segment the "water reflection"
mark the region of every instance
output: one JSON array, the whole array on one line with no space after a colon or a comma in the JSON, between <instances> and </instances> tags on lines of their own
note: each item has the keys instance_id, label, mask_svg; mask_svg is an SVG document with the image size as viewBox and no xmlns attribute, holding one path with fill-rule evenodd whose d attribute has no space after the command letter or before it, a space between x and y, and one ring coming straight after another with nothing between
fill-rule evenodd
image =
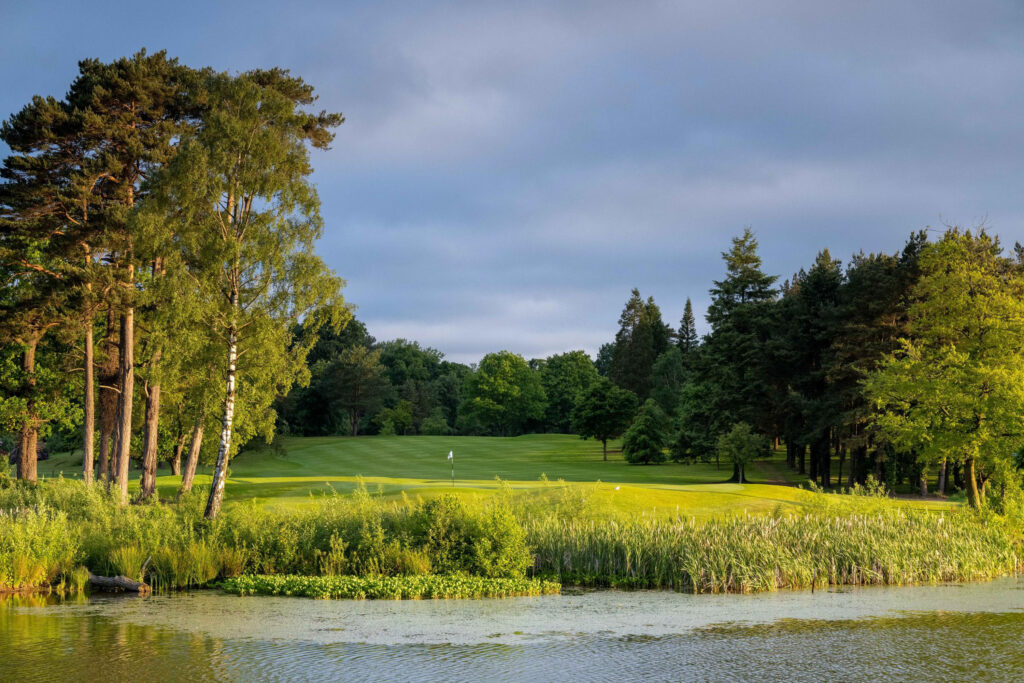
<instances>
[{"instance_id":1,"label":"water reflection","mask_svg":"<svg viewBox=\"0 0 1024 683\"><path fill-rule=\"evenodd\" d=\"M19 596L0 599L0 680L532 680L950 680L1012 680L1024 669L1024 589L1018 580L964 587L942 587L765 596L694 596L660 593L595 593L551 599L369 603L233 597L210 592L176 596L58 601L51 597Z\"/></svg>"}]
</instances>

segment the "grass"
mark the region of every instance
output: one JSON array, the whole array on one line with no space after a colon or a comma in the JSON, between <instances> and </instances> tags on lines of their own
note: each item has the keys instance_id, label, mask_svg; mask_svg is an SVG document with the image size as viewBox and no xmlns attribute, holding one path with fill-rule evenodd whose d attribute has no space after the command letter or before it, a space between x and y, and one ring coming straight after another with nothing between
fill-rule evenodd
<instances>
[{"instance_id":1,"label":"grass","mask_svg":"<svg viewBox=\"0 0 1024 683\"><path fill-rule=\"evenodd\" d=\"M744 592L836 584L895 584L988 579L1024 570L1020 518L964 510L936 513L910 507L869 490L853 496L800 491L805 502L796 510L780 504L764 515L725 515L702 520L689 515L609 510L605 487L579 483L518 490L506 485L487 496L440 495L426 498L390 498L360 489L353 495L320 496L309 504L280 510L252 502L229 505L214 522L203 518L204 491L198 490L178 504L151 503L123 507L100 487L86 488L82 482L57 479L35 486L8 481L0 487L0 580L7 589L76 585L83 565L97 574L124 574L163 589L205 585L247 575L286 576L253 584L253 590L328 596L370 596L366 585L384 597L484 594L478 583L432 583L428 576L523 580L528 576L565 583L602 586L671 588L699 592Z\"/></svg>"},{"instance_id":2,"label":"grass","mask_svg":"<svg viewBox=\"0 0 1024 683\"><path fill-rule=\"evenodd\" d=\"M278 595L308 597L323 599L408 599L493 598L548 595L560 593L560 583L524 578L490 578L466 575L434 575L378 577L343 576L247 575L224 581L220 587L227 592L242 595Z\"/></svg>"},{"instance_id":3,"label":"grass","mask_svg":"<svg viewBox=\"0 0 1024 683\"><path fill-rule=\"evenodd\" d=\"M767 513L779 506L796 513L812 498L808 493L789 485L803 480L786 468L783 453L749 466L750 484L723 483L731 476L731 467L709 463L639 466L626 464L618 452L610 452L608 462L603 461L600 443L570 435L547 434L505 438L412 436L398 437L338 437L280 438L279 447L244 452L233 461L227 486L227 504L253 500L269 507L293 509L311 504L318 495L352 492L361 482L393 499L404 495L427 498L452 490L447 452L455 450L456 492L466 498L489 497L506 485L518 491L548 495L558 486L578 487L610 513L651 513L670 518L678 513L703 519L720 516ZM65 454L40 463L40 474L76 476L80 463ZM179 479L164 473L157 478L161 498L174 499ZM907 500L900 504L946 511L952 504L936 500ZM208 485L210 478L207 469L196 476L197 485ZM614 441L609 447L616 450L620 444Z\"/></svg>"},{"instance_id":4,"label":"grass","mask_svg":"<svg viewBox=\"0 0 1024 683\"><path fill-rule=\"evenodd\" d=\"M74 564L79 552L79 542L64 512L55 510L24 508L0 509L0 593L23 590L33 590L54 585L58 577L69 571ZM75 585L79 582L76 576Z\"/></svg>"}]
</instances>

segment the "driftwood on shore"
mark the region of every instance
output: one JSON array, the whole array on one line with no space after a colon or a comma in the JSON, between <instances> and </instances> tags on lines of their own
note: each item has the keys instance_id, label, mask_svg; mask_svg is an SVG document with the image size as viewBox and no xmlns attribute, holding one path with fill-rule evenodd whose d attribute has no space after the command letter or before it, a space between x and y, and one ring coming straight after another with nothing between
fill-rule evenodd
<instances>
[{"instance_id":1,"label":"driftwood on shore","mask_svg":"<svg viewBox=\"0 0 1024 683\"><path fill-rule=\"evenodd\" d=\"M136 592L142 594L147 594L151 592L150 585L136 581L122 575L111 577L99 576L89 573L89 583L93 586L103 590Z\"/></svg>"}]
</instances>

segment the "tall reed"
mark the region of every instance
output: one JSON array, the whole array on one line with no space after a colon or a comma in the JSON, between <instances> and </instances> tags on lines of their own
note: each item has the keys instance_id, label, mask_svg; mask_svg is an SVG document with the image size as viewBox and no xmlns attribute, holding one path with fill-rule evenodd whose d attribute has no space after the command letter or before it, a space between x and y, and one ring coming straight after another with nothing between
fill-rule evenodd
<instances>
[{"instance_id":1,"label":"tall reed","mask_svg":"<svg viewBox=\"0 0 1024 683\"><path fill-rule=\"evenodd\" d=\"M1019 543L1012 533L997 522L984 523L971 512L930 514L891 507L867 512L819 510L798 514L722 518L699 522L682 518L667 520L649 516L619 519L581 520L548 516L524 520L527 536L536 553L536 573L568 583L625 587L656 587L698 592L747 592L832 585L903 584L980 580L1011 574L1023 569Z\"/></svg>"}]
</instances>

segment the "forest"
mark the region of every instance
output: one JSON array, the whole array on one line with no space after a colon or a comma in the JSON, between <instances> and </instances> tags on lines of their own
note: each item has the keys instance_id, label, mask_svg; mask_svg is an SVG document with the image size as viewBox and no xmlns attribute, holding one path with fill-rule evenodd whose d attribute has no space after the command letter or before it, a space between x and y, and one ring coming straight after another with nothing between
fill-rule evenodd
<instances>
[{"instance_id":1,"label":"forest","mask_svg":"<svg viewBox=\"0 0 1024 683\"><path fill-rule=\"evenodd\" d=\"M377 341L340 294L344 283L314 252L323 229L311 155L328 151L343 115L315 110L314 87L281 68L233 74L187 67L165 53L140 53L108 63L84 59L64 99L38 96L3 123L0 137L12 149L0 172L0 437L20 480L36 481L38 460L50 452L81 450L84 483L101 482L127 504L133 463L140 471L138 501L154 497L157 467L171 467L187 494L200 464L215 468L204 515L216 518L222 504L229 461L249 444L271 443L275 435L513 435L558 431L602 442L623 437L622 456L631 463L725 461L737 483L745 481L744 465L770 449L784 447L788 466L825 488L882 482L889 490L909 481L927 495L928 476L938 472L938 494L962 491L972 507L1020 505L1024 434L1024 248L1007 249L985 228L913 232L898 253L860 252L842 262L823 249L813 263L783 281L766 271L751 229L734 238L723 254L724 275L711 285L706 334L700 335L689 299L678 328L666 322L653 298L633 289L621 313L616 334L592 358L581 349L532 360L505 349L488 354L473 366L446 361L442 352L405 339Z\"/></svg>"}]
</instances>

